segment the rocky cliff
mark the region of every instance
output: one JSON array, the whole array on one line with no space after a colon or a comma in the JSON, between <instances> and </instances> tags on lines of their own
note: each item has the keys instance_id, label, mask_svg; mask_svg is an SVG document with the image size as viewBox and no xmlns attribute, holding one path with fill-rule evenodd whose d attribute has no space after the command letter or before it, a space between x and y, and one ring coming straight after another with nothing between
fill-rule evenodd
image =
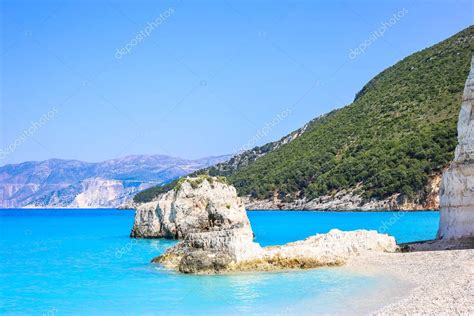
<instances>
[{"instance_id":1,"label":"rocky cliff","mask_svg":"<svg viewBox=\"0 0 474 316\"><path fill-rule=\"evenodd\" d=\"M106 179L98 177L92 177L61 189L52 191L24 206L26 208L106 208L117 207L129 200L137 192L146 189L152 185L148 183L137 183L131 186L127 186L125 181L110 179Z\"/></svg>"},{"instance_id":2,"label":"rocky cliff","mask_svg":"<svg viewBox=\"0 0 474 316\"><path fill-rule=\"evenodd\" d=\"M132 237L155 238L183 238L181 242L170 248L162 255L152 261L183 273L209 274L236 271L266 271L298 268L302 269L344 264L350 257L373 251L396 251L395 238L372 231L361 231L345 232L333 230L327 234L316 235L300 241L284 245L264 248L253 241L253 232L243 204L235 189L218 178L206 176L193 178L185 178L167 193L163 193L159 199L143 205L137 210L134 226L131 233Z\"/></svg>"},{"instance_id":3,"label":"rocky cliff","mask_svg":"<svg viewBox=\"0 0 474 316\"><path fill-rule=\"evenodd\" d=\"M458 126L458 144L455 151L455 158L447 171L443 175L440 197L441 216L438 237L444 239L470 237L474 237L474 118L473 114L474 106L474 55L472 55L471 69L467 80L465 86L461 108L459 115Z\"/></svg>"},{"instance_id":4,"label":"rocky cliff","mask_svg":"<svg viewBox=\"0 0 474 316\"><path fill-rule=\"evenodd\" d=\"M276 193L272 199L255 199L249 196L243 198L246 208L252 210L274 210L278 209L287 210L317 210L340 211L363 211L398 210L406 211L427 210L435 210L439 209L439 193L441 178L441 172L436 172L430 176L422 194L418 194L413 198L409 199L402 194L398 193L383 199L367 199L363 197L361 193L362 189L357 185L355 189L343 190L339 191L331 195L324 195L311 200L304 197L290 202L281 200Z\"/></svg>"},{"instance_id":5,"label":"rocky cliff","mask_svg":"<svg viewBox=\"0 0 474 316\"><path fill-rule=\"evenodd\" d=\"M158 200L143 204L137 209L133 228L130 237L143 238L161 238L180 239L196 232L231 229L236 227L250 229L250 224L246 215L243 202L237 195L235 188L226 184L225 179L204 176L193 178L184 178L171 189L162 195Z\"/></svg>"}]
</instances>

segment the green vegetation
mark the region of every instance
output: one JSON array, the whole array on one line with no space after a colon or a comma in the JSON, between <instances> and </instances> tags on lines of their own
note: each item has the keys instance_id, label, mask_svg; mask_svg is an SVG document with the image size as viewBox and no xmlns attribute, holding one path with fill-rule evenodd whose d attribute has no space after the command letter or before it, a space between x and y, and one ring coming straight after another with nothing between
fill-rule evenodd
<instances>
[{"instance_id":1,"label":"green vegetation","mask_svg":"<svg viewBox=\"0 0 474 316\"><path fill-rule=\"evenodd\" d=\"M474 34L474 27L470 28L439 44L410 56L376 76L358 93L355 101L347 107L331 113L311 126L303 135L292 142L264 156L251 165L232 175L229 179L237 188L240 194L263 198L271 197L276 190L282 199L290 200L304 196L312 198L361 185L361 189L365 198L383 198L399 192L411 198L424 189L429 175L447 165L452 158L456 142L456 125L464 84L468 74L471 56L470 41Z\"/></svg>"},{"instance_id":2,"label":"green vegetation","mask_svg":"<svg viewBox=\"0 0 474 316\"><path fill-rule=\"evenodd\" d=\"M144 203L152 201L152 200L160 195L176 188L179 189L182 183L186 178L181 178L173 181L164 185L150 188L138 193L134 198L134 202L139 203Z\"/></svg>"},{"instance_id":3,"label":"green vegetation","mask_svg":"<svg viewBox=\"0 0 474 316\"><path fill-rule=\"evenodd\" d=\"M220 170L226 170L225 174L241 195L250 195L256 198L268 198L276 194L285 202L304 197L311 199L323 195L332 194L343 189L357 189L366 198L384 198L399 192L411 199L423 194L429 176L447 166L451 160L456 143L456 126L463 88L468 74L471 57L471 43L474 36L474 26L469 28L434 46L413 54L377 75L357 94L353 103L312 122L303 134L287 144L278 147L248 164L236 169L221 167L201 171L213 175L221 175Z\"/></svg>"},{"instance_id":4,"label":"green vegetation","mask_svg":"<svg viewBox=\"0 0 474 316\"><path fill-rule=\"evenodd\" d=\"M228 184L228 182L226 178L222 176L216 176L214 177L207 174L200 174L187 178L192 188L195 189L200 186L203 182L204 181L208 181L212 188L213 187L215 182L219 183Z\"/></svg>"},{"instance_id":5,"label":"green vegetation","mask_svg":"<svg viewBox=\"0 0 474 316\"><path fill-rule=\"evenodd\" d=\"M143 191L137 194L134 198L134 202L140 203L149 202L151 201L159 195L167 192L172 190L179 191L181 188L184 182L188 182L191 186L194 189L198 188L204 181L208 181L212 188L215 182L220 183L228 184L227 178L220 176L213 177L206 174L200 174L193 177L185 177L177 179L169 183L162 186L157 186Z\"/></svg>"}]
</instances>

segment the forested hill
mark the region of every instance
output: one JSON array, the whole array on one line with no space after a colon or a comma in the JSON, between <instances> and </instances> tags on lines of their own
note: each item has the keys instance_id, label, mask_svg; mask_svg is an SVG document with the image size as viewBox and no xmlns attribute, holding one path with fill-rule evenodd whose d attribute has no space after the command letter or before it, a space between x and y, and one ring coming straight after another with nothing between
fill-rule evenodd
<instances>
[{"instance_id":1,"label":"forested hill","mask_svg":"<svg viewBox=\"0 0 474 316\"><path fill-rule=\"evenodd\" d=\"M321 196L335 194L343 190L355 192L368 201L382 199L398 194L412 200L422 198L428 194L426 185L429 177L450 163L456 143L456 126L463 88L470 66L472 41L474 36L474 27L472 26L440 43L413 54L380 73L367 83L356 96L353 103L312 122L305 130L292 140L267 152L251 162L235 168L224 165L201 171L213 175L225 175L231 183L235 185L241 195L261 199L273 198L277 196L279 200L288 202L298 199L310 200ZM147 200L154 196L155 188L136 196L136 201Z\"/></svg>"}]
</instances>

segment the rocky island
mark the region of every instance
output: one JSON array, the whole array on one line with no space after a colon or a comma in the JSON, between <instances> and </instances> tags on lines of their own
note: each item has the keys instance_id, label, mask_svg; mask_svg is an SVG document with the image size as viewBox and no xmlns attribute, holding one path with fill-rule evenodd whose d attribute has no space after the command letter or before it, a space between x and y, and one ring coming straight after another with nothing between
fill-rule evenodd
<instances>
[{"instance_id":1,"label":"rocky island","mask_svg":"<svg viewBox=\"0 0 474 316\"><path fill-rule=\"evenodd\" d=\"M200 176L193 178L184 178L171 190L162 194L159 199L141 206L137 211L131 236L143 238L161 238L184 239L180 243L170 248L162 255L152 260L169 268L185 273L196 273L207 274L237 271L266 271L299 268L303 269L344 264L351 257L367 252L395 252L397 248L394 237L363 230L348 232L333 230L326 234L319 234L300 241L290 243L281 246L263 247L253 241L254 235L245 208L234 187L226 183L225 179L207 176Z\"/></svg>"}]
</instances>

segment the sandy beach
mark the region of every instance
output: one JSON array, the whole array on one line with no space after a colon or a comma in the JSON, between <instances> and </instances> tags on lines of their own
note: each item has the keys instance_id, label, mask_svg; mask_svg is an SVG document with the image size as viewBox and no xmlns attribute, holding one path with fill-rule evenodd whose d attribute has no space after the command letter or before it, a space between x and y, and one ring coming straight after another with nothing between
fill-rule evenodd
<instances>
[{"instance_id":1,"label":"sandy beach","mask_svg":"<svg viewBox=\"0 0 474 316\"><path fill-rule=\"evenodd\" d=\"M399 314L408 315L419 314L438 315L442 314L457 315L474 315L474 249L451 250L423 250L429 248L433 249L437 247L425 246L417 247L423 251L400 253L375 253L368 256L353 258L347 266L359 272L372 273L381 273L394 276L403 282L413 284L412 290L407 293L405 298L397 302L388 305L374 312L375 315L388 315Z\"/></svg>"}]
</instances>

